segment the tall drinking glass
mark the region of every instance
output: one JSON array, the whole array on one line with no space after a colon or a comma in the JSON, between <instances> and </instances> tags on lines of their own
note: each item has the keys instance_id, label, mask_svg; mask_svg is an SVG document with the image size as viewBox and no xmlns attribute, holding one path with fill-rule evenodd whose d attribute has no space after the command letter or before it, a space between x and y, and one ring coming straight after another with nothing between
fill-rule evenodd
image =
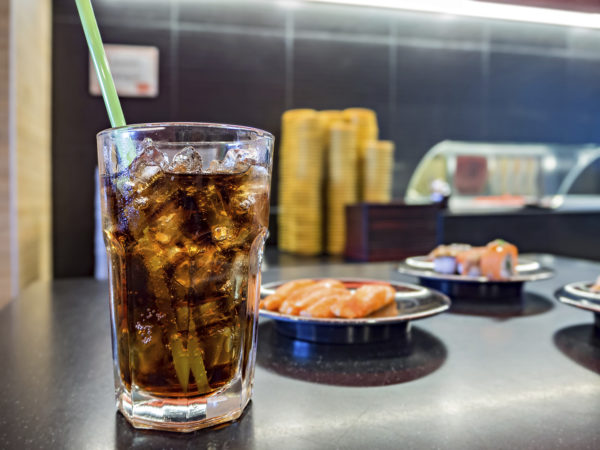
<instances>
[{"instance_id":1,"label":"tall drinking glass","mask_svg":"<svg viewBox=\"0 0 600 450\"><path fill-rule=\"evenodd\" d=\"M261 261L268 224L273 135L260 130L237 126L195 123L158 123L127 126L101 131L97 137L102 197L103 228L109 263L111 325L117 407L134 427L189 431L232 420L240 416L251 395L254 371Z\"/></svg>"}]
</instances>

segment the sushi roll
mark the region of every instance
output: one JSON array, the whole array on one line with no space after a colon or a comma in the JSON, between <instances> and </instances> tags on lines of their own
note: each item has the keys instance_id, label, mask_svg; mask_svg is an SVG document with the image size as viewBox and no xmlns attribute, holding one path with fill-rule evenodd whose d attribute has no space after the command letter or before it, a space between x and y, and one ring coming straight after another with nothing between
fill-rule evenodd
<instances>
[{"instance_id":1,"label":"sushi roll","mask_svg":"<svg viewBox=\"0 0 600 450\"><path fill-rule=\"evenodd\" d=\"M433 261L433 267L434 271L439 273L446 274L455 274L457 269L456 257L452 256L442 256L436 257Z\"/></svg>"},{"instance_id":2,"label":"sushi roll","mask_svg":"<svg viewBox=\"0 0 600 450\"><path fill-rule=\"evenodd\" d=\"M486 277L490 280L505 280L516 274L516 267L518 263L518 252L517 247L503 240L496 240L489 243L482 254L480 263L482 275Z\"/></svg>"},{"instance_id":3,"label":"sushi roll","mask_svg":"<svg viewBox=\"0 0 600 450\"><path fill-rule=\"evenodd\" d=\"M457 269L459 274L464 276L468 276L475 277L481 276L481 270L480 265L482 254L486 251L486 247L474 247L469 250L459 253L456 258L457 262Z\"/></svg>"},{"instance_id":4,"label":"sushi roll","mask_svg":"<svg viewBox=\"0 0 600 450\"><path fill-rule=\"evenodd\" d=\"M453 274L457 273L457 263L456 258L458 254L472 248L466 244L451 244L449 245L440 245L429 254L429 258L433 261L433 268L435 272L446 274Z\"/></svg>"}]
</instances>

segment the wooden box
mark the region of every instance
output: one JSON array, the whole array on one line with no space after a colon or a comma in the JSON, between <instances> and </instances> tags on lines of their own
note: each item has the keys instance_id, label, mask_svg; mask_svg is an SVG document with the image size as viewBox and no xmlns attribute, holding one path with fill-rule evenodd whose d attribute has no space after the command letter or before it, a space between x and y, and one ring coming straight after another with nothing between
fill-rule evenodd
<instances>
[{"instance_id":1,"label":"wooden box","mask_svg":"<svg viewBox=\"0 0 600 450\"><path fill-rule=\"evenodd\" d=\"M441 208L437 205L407 205L399 203L381 204L361 203L346 207L346 242L345 257L350 260L361 261L398 261L410 256L428 254L438 243L438 239L441 235L439 225Z\"/></svg>"}]
</instances>

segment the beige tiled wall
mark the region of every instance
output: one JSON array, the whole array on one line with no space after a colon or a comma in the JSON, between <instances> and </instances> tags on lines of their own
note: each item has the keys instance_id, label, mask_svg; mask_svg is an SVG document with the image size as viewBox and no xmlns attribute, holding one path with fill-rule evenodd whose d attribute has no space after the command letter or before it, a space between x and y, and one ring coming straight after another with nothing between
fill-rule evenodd
<instances>
[{"instance_id":1,"label":"beige tiled wall","mask_svg":"<svg viewBox=\"0 0 600 450\"><path fill-rule=\"evenodd\" d=\"M51 0L13 0L14 16L16 31L16 74L15 78L16 94L16 129L17 201L19 268L19 284L21 288L38 279L49 279L51 275L51 187L50 179L51 133Z\"/></svg>"},{"instance_id":2,"label":"beige tiled wall","mask_svg":"<svg viewBox=\"0 0 600 450\"><path fill-rule=\"evenodd\" d=\"M0 307L4 306L18 290L39 279L49 279L51 275L51 219L50 215L51 199L50 168L51 146L50 136L51 66L51 0L0 0ZM14 107L10 106L10 93L14 94ZM11 199L13 213L11 218Z\"/></svg>"},{"instance_id":3,"label":"beige tiled wall","mask_svg":"<svg viewBox=\"0 0 600 450\"><path fill-rule=\"evenodd\" d=\"M10 299L11 289L10 225L10 213L9 150L9 32L9 0L0 0L0 308Z\"/></svg>"}]
</instances>

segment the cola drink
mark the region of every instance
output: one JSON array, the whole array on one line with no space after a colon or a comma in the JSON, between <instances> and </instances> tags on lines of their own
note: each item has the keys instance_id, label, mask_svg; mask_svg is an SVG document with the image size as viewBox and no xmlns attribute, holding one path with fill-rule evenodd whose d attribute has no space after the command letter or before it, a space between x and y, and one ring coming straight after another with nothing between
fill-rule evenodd
<instances>
[{"instance_id":1,"label":"cola drink","mask_svg":"<svg viewBox=\"0 0 600 450\"><path fill-rule=\"evenodd\" d=\"M221 159L204 162L201 153L189 146L171 156L147 138L136 156L126 170L101 176L104 237L109 258L113 350L119 407L131 421L132 392L150 399L189 399L205 398L241 381L247 385L253 374L256 318L260 281L259 266L268 225L270 172L268 166L260 161L253 152L238 148L231 150Z\"/></svg>"}]
</instances>

